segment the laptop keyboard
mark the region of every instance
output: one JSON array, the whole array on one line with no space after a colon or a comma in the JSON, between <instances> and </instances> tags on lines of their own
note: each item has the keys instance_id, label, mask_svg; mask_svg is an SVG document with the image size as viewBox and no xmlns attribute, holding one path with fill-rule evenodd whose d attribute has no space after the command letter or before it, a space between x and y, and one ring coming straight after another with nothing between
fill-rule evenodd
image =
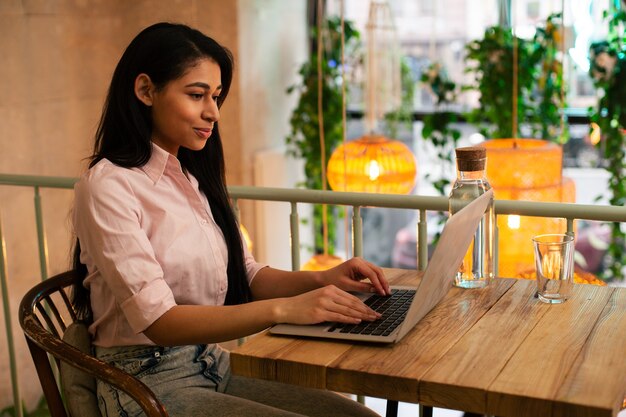
<instances>
[{"instance_id":1,"label":"laptop keyboard","mask_svg":"<svg viewBox=\"0 0 626 417\"><path fill-rule=\"evenodd\" d=\"M373 335L386 336L392 333L402 322L405 318L408 310L415 295L416 291L414 290L392 289L392 294L388 296L383 296L376 294L368 298L364 303L374 310L382 314L380 318L372 322L363 321L358 324L335 323L326 331L343 333Z\"/></svg>"}]
</instances>

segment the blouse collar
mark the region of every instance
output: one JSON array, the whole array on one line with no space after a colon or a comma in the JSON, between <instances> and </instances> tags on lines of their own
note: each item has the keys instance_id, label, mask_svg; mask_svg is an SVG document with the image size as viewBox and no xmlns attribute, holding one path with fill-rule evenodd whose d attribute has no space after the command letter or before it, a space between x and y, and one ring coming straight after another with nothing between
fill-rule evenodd
<instances>
[{"instance_id":1,"label":"blouse collar","mask_svg":"<svg viewBox=\"0 0 626 417\"><path fill-rule=\"evenodd\" d=\"M177 168L178 171L182 172L182 168L178 159L157 145L153 142L151 142L152 146L152 151L151 156L147 163L141 168L152 181L157 184L168 166L169 165L173 168Z\"/></svg>"}]
</instances>

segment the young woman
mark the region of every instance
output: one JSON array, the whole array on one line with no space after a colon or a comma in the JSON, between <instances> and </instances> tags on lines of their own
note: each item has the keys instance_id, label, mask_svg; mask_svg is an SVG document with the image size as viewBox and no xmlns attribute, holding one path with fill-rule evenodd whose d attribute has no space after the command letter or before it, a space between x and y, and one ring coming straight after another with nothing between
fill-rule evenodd
<instances>
[{"instance_id":1,"label":"young woman","mask_svg":"<svg viewBox=\"0 0 626 417\"><path fill-rule=\"evenodd\" d=\"M91 323L89 328L98 357L138 377L156 393L172 416L212 416L375 415L370 410L337 394L230 376L228 353L215 344L252 334L277 323L357 322L378 318L375 313L347 291L353 290L389 293L389 286L380 268L356 257L327 272L287 272L257 263L243 245L225 183L223 151L218 126L219 110L231 86L233 63L229 51L198 31L180 24L158 23L143 30L128 46L115 69L97 132L90 167L75 187L74 225L77 238L74 265L85 274L84 284L75 288L74 301ZM99 381L98 396L103 416L134 416L142 413L137 405L124 394Z\"/></svg>"}]
</instances>

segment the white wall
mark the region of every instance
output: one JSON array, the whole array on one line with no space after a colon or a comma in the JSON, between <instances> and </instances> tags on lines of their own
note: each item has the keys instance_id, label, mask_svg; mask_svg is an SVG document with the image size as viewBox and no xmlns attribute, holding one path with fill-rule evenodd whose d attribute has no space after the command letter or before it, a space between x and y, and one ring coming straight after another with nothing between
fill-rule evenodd
<instances>
[{"instance_id":1,"label":"white wall","mask_svg":"<svg viewBox=\"0 0 626 417\"><path fill-rule=\"evenodd\" d=\"M257 228L257 233L254 242L254 252L257 259L276 268L288 270L292 270L290 236L290 224L291 204L282 202L260 202L255 204L255 217ZM284 148L279 147L257 152L254 159L255 172L254 181L255 185L266 187L294 188L296 184L304 179L303 168L303 161L284 156ZM300 250L300 261L303 265L312 255L313 233L312 227L300 224L299 228ZM298 204L298 215L301 220L308 219L310 224L312 209L312 205Z\"/></svg>"},{"instance_id":2,"label":"white wall","mask_svg":"<svg viewBox=\"0 0 626 417\"><path fill-rule=\"evenodd\" d=\"M287 94L285 89L299 81L298 71L302 63L308 59L307 46L306 1L264 0L239 0L238 22L239 26L238 61L236 69L239 77L242 157L242 171L244 183L269 187L295 187L297 182L302 180L302 165L284 155L285 139L290 131L289 116L298 99L297 94ZM255 255L259 261L269 263L274 267L291 269L289 242L289 204L273 203L263 203L247 204L242 200L241 205L242 219L246 227L253 230L252 235ZM246 225L245 222L253 222L253 225ZM252 210L254 217L248 216Z\"/></svg>"},{"instance_id":3,"label":"white wall","mask_svg":"<svg viewBox=\"0 0 626 417\"><path fill-rule=\"evenodd\" d=\"M298 68L307 59L306 24L306 1L262 0L240 0L238 16L239 34L239 51L236 71L238 72L240 93L242 98L241 111L242 146L246 148L247 165L244 169L246 178L252 178L252 156L258 151L282 145L289 131L289 117L298 97L286 94L286 89L298 80Z\"/></svg>"}]
</instances>

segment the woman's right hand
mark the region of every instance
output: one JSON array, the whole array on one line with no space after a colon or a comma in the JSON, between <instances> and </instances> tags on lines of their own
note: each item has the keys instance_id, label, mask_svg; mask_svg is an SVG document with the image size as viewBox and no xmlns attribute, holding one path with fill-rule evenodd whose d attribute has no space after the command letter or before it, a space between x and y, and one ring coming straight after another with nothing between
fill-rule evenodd
<instances>
[{"instance_id":1,"label":"woman's right hand","mask_svg":"<svg viewBox=\"0 0 626 417\"><path fill-rule=\"evenodd\" d=\"M325 322L359 323L363 320L372 321L380 318L380 314L374 311L355 296L332 285L328 285L293 297L277 299L276 323L303 324L313 324Z\"/></svg>"}]
</instances>

